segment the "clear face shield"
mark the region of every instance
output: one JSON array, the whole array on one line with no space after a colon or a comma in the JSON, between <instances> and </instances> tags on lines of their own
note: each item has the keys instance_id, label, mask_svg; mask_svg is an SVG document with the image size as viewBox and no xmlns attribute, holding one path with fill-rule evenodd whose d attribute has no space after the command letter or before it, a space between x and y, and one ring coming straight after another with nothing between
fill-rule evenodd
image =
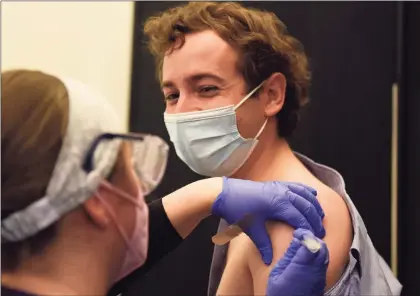
<instances>
[{"instance_id":1,"label":"clear face shield","mask_svg":"<svg viewBox=\"0 0 420 296\"><path fill-rule=\"evenodd\" d=\"M164 140L157 136L136 133L122 134L106 133L99 136L95 139L87 153L83 165L83 169L88 173L96 168L100 163L101 158L104 157L103 151L106 151L110 145L114 145L121 147L120 143L125 143L131 152L131 163L142 187L144 195L148 195L158 186L162 179L165 172L168 158L169 147Z\"/></svg>"}]
</instances>

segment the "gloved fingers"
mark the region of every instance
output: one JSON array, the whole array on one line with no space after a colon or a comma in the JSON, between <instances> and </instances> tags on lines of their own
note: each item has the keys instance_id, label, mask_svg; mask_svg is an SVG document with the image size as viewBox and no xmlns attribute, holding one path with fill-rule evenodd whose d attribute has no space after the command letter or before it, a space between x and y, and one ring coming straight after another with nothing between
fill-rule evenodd
<instances>
[{"instance_id":1,"label":"gloved fingers","mask_svg":"<svg viewBox=\"0 0 420 296\"><path fill-rule=\"evenodd\" d=\"M307 225L299 225L294 228L303 228L312 230L318 236L322 238L325 236L325 231L324 227L322 223L322 219L313 204L296 194L290 191L289 195L289 199L293 206L295 206L298 211L303 215L305 222L310 224L311 229L305 226Z\"/></svg>"},{"instance_id":2,"label":"gloved fingers","mask_svg":"<svg viewBox=\"0 0 420 296\"><path fill-rule=\"evenodd\" d=\"M321 241L321 249L317 252L317 256L315 260L315 264L319 264L319 265L323 264L328 266L329 262L329 251L327 246L325 242L323 241Z\"/></svg>"},{"instance_id":3,"label":"gloved fingers","mask_svg":"<svg viewBox=\"0 0 420 296\"><path fill-rule=\"evenodd\" d=\"M309 186L302 183L296 182L285 182L285 184L294 186L296 189L296 187L300 187L306 190L312 194L312 195L317 196L317 192L316 189L313 188ZM300 188L299 190L301 190Z\"/></svg>"},{"instance_id":4,"label":"gloved fingers","mask_svg":"<svg viewBox=\"0 0 420 296\"><path fill-rule=\"evenodd\" d=\"M289 264L295 256L297 252L301 246L301 242L298 240L294 238L293 238L289 245L288 249L286 250L285 255L278 261L282 261L283 260L288 262Z\"/></svg>"},{"instance_id":5,"label":"gloved fingers","mask_svg":"<svg viewBox=\"0 0 420 296\"><path fill-rule=\"evenodd\" d=\"M276 220L280 220L290 225L295 229L300 228L306 229L311 231L315 231L314 230L311 225L306 218L299 210L294 204L295 201L290 201L291 205L288 205L286 209L284 203L279 204L278 208L272 208L273 216L269 219ZM306 203L307 207L312 206L309 202L302 198L294 194L294 196L289 197L294 200L296 199L300 199L302 203ZM293 195L293 193L289 192L288 195ZM301 207L303 206L300 204L298 205Z\"/></svg>"},{"instance_id":6,"label":"gloved fingers","mask_svg":"<svg viewBox=\"0 0 420 296\"><path fill-rule=\"evenodd\" d=\"M279 260L277 262L273 268L270 273L270 277L277 275L281 275L290 263L295 256L301 245L300 241L294 238L289 245L288 249L286 251L285 255Z\"/></svg>"},{"instance_id":7,"label":"gloved fingers","mask_svg":"<svg viewBox=\"0 0 420 296\"><path fill-rule=\"evenodd\" d=\"M312 232L306 229L298 228L293 233L293 237L300 241L304 240L304 236L309 237L315 239L317 239L316 238Z\"/></svg>"},{"instance_id":8,"label":"gloved fingers","mask_svg":"<svg viewBox=\"0 0 420 296\"><path fill-rule=\"evenodd\" d=\"M313 265L317 256L317 253L313 253L304 245L302 243L296 253L295 257L292 259L292 263L294 263L300 265Z\"/></svg>"},{"instance_id":9,"label":"gloved fingers","mask_svg":"<svg viewBox=\"0 0 420 296\"><path fill-rule=\"evenodd\" d=\"M273 257L273 253L271 241L267 231L265 225L264 221L257 221L250 227L246 230L246 234L248 235L255 245L259 251L262 257L263 262L267 265L271 264Z\"/></svg>"},{"instance_id":10,"label":"gloved fingers","mask_svg":"<svg viewBox=\"0 0 420 296\"><path fill-rule=\"evenodd\" d=\"M298 229L293 232L294 239L300 242L302 246L297 252L296 259L296 263L307 264L312 262L312 264L321 266L329 263L329 252L325 242L318 238L311 232L305 229ZM320 248L314 252L314 249L310 250L307 244L303 243L306 240L313 240L311 241L319 244Z\"/></svg>"},{"instance_id":11,"label":"gloved fingers","mask_svg":"<svg viewBox=\"0 0 420 296\"><path fill-rule=\"evenodd\" d=\"M323 210L316 197L318 192L314 189L310 187L300 183L288 183L287 187L293 192L303 197L313 204L321 218L324 218L325 214Z\"/></svg>"},{"instance_id":12,"label":"gloved fingers","mask_svg":"<svg viewBox=\"0 0 420 296\"><path fill-rule=\"evenodd\" d=\"M321 248L317 251L315 253L311 252L307 246L302 244L296 253L295 257L293 258L291 262L294 263L301 265L311 265L321 267L327 267L329 263L329 254L328 249L325 243L323 241L321 244Z\"/></svg>"}]
</instances>

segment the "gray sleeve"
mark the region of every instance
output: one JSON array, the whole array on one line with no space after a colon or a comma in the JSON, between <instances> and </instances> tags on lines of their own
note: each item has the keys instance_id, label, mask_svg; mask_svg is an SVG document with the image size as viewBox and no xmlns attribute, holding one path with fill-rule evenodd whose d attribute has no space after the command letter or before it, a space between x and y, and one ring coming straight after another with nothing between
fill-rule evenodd
<instances>
[{"instance_id":1,"label":"gray sleeve","mask_svg":"<svg viewBox=\"0 0 420 296\"><path fill-rule=\"evenodd\" d=\"M338 282L323 295L328 296L338 296L336 295L345 296L360 296L360 275L358 269L356 268L357 260L350 254L350 260L344 272Z\"/></svg>"}]
</instances>

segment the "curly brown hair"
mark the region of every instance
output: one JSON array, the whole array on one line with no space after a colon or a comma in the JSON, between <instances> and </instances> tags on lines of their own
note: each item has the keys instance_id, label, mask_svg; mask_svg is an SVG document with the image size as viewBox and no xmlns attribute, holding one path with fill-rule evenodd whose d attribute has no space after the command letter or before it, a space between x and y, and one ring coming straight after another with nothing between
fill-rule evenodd
<instances>
[{"instance_id":1,"label":"curly brown hair","mask_svg":"<svg viewBox=\"0 0 420 296\"><path fill-rule=\"evenodd\" d=\"M235 48L240 56L238 67L244 78L249 91L276 72L282 73L286 78L287 83L285 104L282 109L276 116L279 137L290 137L297 126L299 109L308 102L308 94L311 75L308 66L308 61L301 43L287 32L287 28L277 17L274 13L251 8L246 8L235 2L191 2L185 5L169 9L156 16L150 17L144 25L144 32L148 39L148 45L149 49L156 59L158 79L162 79L162 67L164 56L183 46L185 39L185 34L204 31L209 29L214 31L234 48Z\"/></svg>"}]
</instances>

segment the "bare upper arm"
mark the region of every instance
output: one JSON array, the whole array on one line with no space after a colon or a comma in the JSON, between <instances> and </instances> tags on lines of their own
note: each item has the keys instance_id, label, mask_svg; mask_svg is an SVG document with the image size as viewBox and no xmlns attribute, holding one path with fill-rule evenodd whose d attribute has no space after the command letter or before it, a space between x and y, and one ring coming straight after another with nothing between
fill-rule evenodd
<instances>
[{"instance_id":1,"label":"bare upper arm","mask_svg":"<svg viewBox=\"0 0 420 296\"><path fill-rule=\"evenodd\" d=\"M330 261L327 273L327 289L333 286L340 278L349 260L349 252L353 236L351 219L346 205L343 199L333 191L328 190L326 191L319 191L319 201L326 215L323 222L326 232L325 241L329 250ZM273 261L271 266L266 266L262 261L256 248L248 237L242 237L243 243L250 246L246 248L249 253L246 257L249 258L248 263L253 279L255 295L265 294L269 273L278 260L283 257L293 237L293 230L290 226L283 223L270 222L267 226L273 247Z\"/></svg>"},{"instance_id":2,"label":"bare upper arm","mask_svg":"<svg viewBox=\"0 0 420 296\"><path fill-rule=\"evenodd\" d=\"M225 268L217 291L217 295L225 296L236 295L252 295L254 291L252 281L252 276L248 265L248 261L245 259L249 251L244 248L239 247L242 242L239 237L231 241L229 246Z\"/></svg>"},{"instance_id":3,"label":"bare upper arm","mask_svg":"<svg viewBox=\"0 0 420 296\"><path fill-rule=\"evenodd\" d=\"M293 233L293 229L284 223L272 222L267 224L269 233L273 247L273 261L271 266L266 266L261 259L260 254L252 242L247 236L243 234L234 239L230 244L229 249L226 267L218 291L218 295L265 295L268 277L272 268L276 263L283 256L289 245L292 239ZM319 201L326 215L324 219L324 225L327 234L324 239L328 247L330 256L330 262L327 274L327 289L333 286L339 279L345 268L348 261L349 251L353 237L351 219L344 201L336 193L331 190L318 190L319 196Z\"/></svg>"}]
</instances>

